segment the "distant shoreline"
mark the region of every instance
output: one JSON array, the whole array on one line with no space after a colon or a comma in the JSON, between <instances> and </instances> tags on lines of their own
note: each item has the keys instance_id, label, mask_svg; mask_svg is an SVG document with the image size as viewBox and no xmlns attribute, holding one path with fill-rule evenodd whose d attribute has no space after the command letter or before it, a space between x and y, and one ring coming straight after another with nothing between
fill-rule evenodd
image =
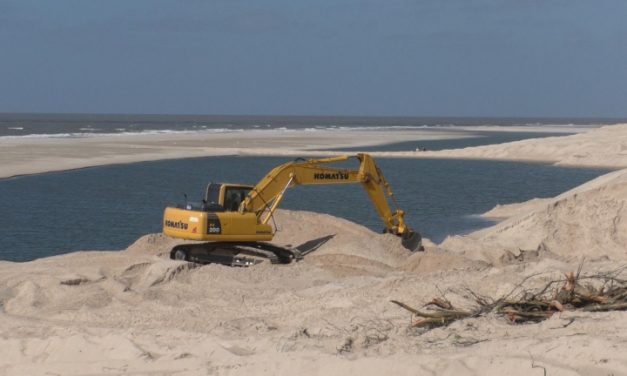
<instances>
[{"instance_id":1,"label":"distant shoreline","mask_svg":"<svg viewBox=\"0 0 627 376\"><path fill-rule=\"evenodd\" d=\"M627 167L627 159L619 152L605 155L613 150L602 146L604 142L611 144L619 140L627 125L616 125L599 128L581 127L552 127L548 126L500 127L459 127L433 130L405 129L392 131L372 130L324 130L313 132L302 130L285 131L275 130L255 130L233 133L195 133L105 136L78 138L20 138L0 139L0 179L40 173L64 171L95 166L173 159L230 155L255 156L324 156L346 154L340 148L354 148L408 141L435 140L472 137L474 132L489 130L499 132L517 131L575 133L579 134L563 137L551 137L510 143L440 151L374 151L369 153L378 158L440 158L494 160L548 163L555 163L565 166L616 168ZM597 143L587 152L600 153L605 156L601 158L576 158L577 153L585 148L563 152L559 148L554 150L549 146L554 143L568 145L573 143L567 137L583 137L583 142ZM595 140L605 133L609 134L602 139ZM330 148L338 149L338 151L320 150ZM358 152L351 150L349 154Z\"/></svg>"}]
</instances>

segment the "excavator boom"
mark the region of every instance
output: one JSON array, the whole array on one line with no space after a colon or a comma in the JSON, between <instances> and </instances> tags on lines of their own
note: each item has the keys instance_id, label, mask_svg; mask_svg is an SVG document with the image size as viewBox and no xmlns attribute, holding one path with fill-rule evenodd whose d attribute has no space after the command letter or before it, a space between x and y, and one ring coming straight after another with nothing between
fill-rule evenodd
<instances>
[{"instance_id":1,"label":"excavator boom","mask_svg":"<svg viewBox=\"0 0 627 376\"><path fill-rule=\"evenodd\" d=\"M420 247L420 240L406 224L404 218L404 212L398 208L392 189L372 157L367 154L358 154L354 156L343 156L321 159L304 160L289 162L279 166L270 171L251 191L240 207L240 212L255 212L262 223L266 223L284 196L287 189L297 185L362 184L384 224L386 231L404 237L408 246L413 248ZM358 169L342 169L329 167L325 165L347 161L351 158L356 158L360 163ZM394 204L395 210L391 209L389 201ZM413 245L408 240L413 237L413 243L419 242ZM260 217L267 211L265 217Z\"/></svg>"}]
</instances>

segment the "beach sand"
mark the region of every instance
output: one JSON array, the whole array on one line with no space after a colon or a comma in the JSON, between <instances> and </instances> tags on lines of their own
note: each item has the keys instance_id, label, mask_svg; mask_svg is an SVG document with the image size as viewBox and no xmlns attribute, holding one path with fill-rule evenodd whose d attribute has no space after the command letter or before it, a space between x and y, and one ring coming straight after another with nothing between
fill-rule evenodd
<instances>
[{"instance_id":1,"label":"beach sand","mask_svg":"<svg viewBox=\"0 0 627 376\"><path fill-rule=\"evenodd\" d=\"M156 374L160 375L243 374L268 375L387 374L410 375L603 375L627 375L627 312L564 312L538 324L513 325L502 317L490 315L460 320L446 327L427 330L411 328L408 312L389 302L395 299L420 308L435 297L445 295L455 306L472 307L466 288L482 296L502 297L524 280L528 288L540 286L578 268L583 259L583 274L614 270L627 266L627 169L609 173L557 197L498 207L485 215L504 219L494 226L465 236L450 237L439 245L426 241L426 252L411 254L391 235L378 234L352 222L327 215L296 211L280 211L275 218L281 229L274 242L295 245L327 234L336 236L300 262L287 265L261 264L247 269L214 265L202 266L168 259L169 249L179 241L156 234L146 235L125 250L79 252L21 263L0 261L0 374L13 375ZM613 152L617 163L622 159L623 125L572 136L532 141L544 155L558 160L568 138L595 161L600 153ZM614 144L597 151L598 140L614 132Z\"/></svg>"}]
</instances>

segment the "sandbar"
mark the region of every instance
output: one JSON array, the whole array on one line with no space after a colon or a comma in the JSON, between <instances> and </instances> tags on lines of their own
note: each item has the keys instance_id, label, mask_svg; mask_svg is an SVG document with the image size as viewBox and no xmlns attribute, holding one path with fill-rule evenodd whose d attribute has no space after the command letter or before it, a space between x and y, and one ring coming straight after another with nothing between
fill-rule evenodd
<instances>
[{"instance_id":1,"label":"sandbar","mask_svg":"<svg viewBox=\"0 0 627 376\"><path fill-rule=\"evenodd\" d=\"M196 132L169 134L157 134L111 135L87 137L0 137L0 178L105 165L157 160L201 157L221 155L289 156L327 156L345 153L341 151L327 151L331 149L351 148L418 140L428 140L475 137L477 132L494 131L512 132L560 132L566 134L587 132L595 128L587 127L531 126L526 127L447 127L439 129L381 130L320 130L315 132L304 130L254 130L239 132L214 133L210 132ZM484 152L458 154L443 152L373 152L377 157L408 158L489 158L493 157ZM542 162L552 162L550 158L543 156ZM518 155L518 159L528 159L524 156Z\"/></svg>"}]
</instances>

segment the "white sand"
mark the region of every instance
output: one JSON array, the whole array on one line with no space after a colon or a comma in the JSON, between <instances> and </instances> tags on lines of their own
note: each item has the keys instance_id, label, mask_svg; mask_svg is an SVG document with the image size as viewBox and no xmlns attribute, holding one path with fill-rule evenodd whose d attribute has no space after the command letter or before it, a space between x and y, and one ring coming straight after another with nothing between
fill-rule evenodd
<instances>
[{"instance_id":1,"label":"white sand","mask_svg":"<svg viewBox=\"0 0 627 376\"><path fill-rule=\"evenodd\" d=\"M590 313L563 313L539 324L513 325L496 316L466 319L445 327L425 332L409 329L409 314L388 301L396 299L418 307L443 292L455 305L468 305L461 288L468 287L479 294L497 297L507 293L526 277L538 274L527 282L535 287L577 267L582 257L586 259L584 272L607 271L627 264L627 170L617 170L554 198L501 207L490 214L508 219L495 226L464 237L451 237L438 246L427 242L427 252L410 254L393 235L381 235L348 221L321 214L281 211L276 218L281 229L275 242L293 245L332 233L337 236L299 263L288 265L260 265L245 269L213 265L201 266L167 259L168 251L177 241L158 235L146 235L124 251L75 253L22 263L0 262L0 375L156 374L160 375L249 374L269 375L386 374L411 375L543 375L543 366L547 375L627 375L627 312ZM581 141L581 150L597 161L594 141ZM601 134L622 132L621 127L600 130ZM614 144L622 145L623 139L614 136ZM607 146L611 150L622 150L620 146Z\"/></svg>"}]
</instances>

